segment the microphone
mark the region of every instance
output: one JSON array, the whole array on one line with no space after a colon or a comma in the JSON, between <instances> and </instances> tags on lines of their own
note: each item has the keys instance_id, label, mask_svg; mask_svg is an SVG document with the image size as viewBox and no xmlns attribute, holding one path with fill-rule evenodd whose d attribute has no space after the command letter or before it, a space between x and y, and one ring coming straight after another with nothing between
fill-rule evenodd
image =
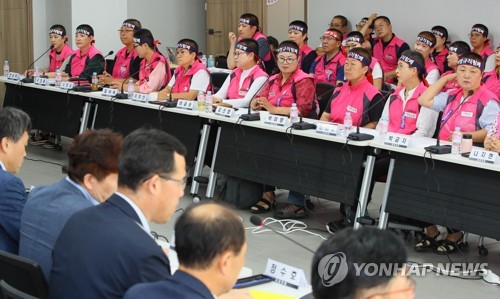
<instances>
[{"instance_id":1,"label":"microphone","mask_svg":"<svg viewBox=\"0 0 500 299\"><path fill-rule=\"evenodd\" d=\"M28 70L40 59L49 51L55 47L52 45L44 52L27 67L26 70ZM32 76L27 76L27 77L21 80L21 82L26 83L34 83L34 80Z\"/></svg>"},{"instance_id":2,"label":"microphone","mask_svg":"<svg viewBox=\"0 0 500 299\"><path fill-rule=\"evenodd\" d=\"M356 126L356 132L354 133L350 133L347 138L350 140L357 141L364 141L374 139L374 135L364 133L360 133L360 126ZM358 118L358 123L360 123L360 121L364 115L365 115L371 110L382 102L386 102L382 100L380 100L361 114Z\"/></svg>"},{"instance_id":3,"label":"microphone","mask_svg":"<svg viewBox=\"0 0 500 299\"><path fill-rule=\"evenodd\" d=\"M251 110L251 103L253 99L257 96L262 89L268 82L269 81L269 77L267 77L265 82L262 85L257 91L251 99L249 103L248 111L247 114L242 114L239 118L246 121L256 121L260 120L260 114L258 113L252 113Z\"/></svg>"},{"instance_id":4,"label":"microphone","mask_svg":"<svg viewBox=\"0 0 500 299\"><path fill-rule=\"evenodd\" d=\"M169 99L163 103L161 104L165 107L170 108L175 108L177 105L177 101L173 101L172 98L172 92L170 92L169 95Z\"/></svg>"},{"instance_id":5,"label":"microphone","mask_svg":"<svg viewBox=\"0 0 500 299\"><path fill-rule=\"evenodd\" d=\"M284 238L293 243L306 250L310 252L314 255L315 253L316 252L308 248L294 240L278 232L269 226L265 225L261 218L255 215L254 215L250 217L250 222L255 225L258 226L268 229Z\"/></svg>"},{"instance_id":6,"label":"microphone","mask_svg":"<svg viewBox=\"0 0 500 299\"><path fill-rule=\"evenodd\" d=\"M442 117L446 118L441 120L442 123L439 127L437 133L437 138L436 145L430 146L423 148L427 151L428 151L433 154L446 154L451 153L451 146L449 145L445 145L441 146L440 143L440 139L439 137L441 129L443 128L446 123L456 111L458 111L461 105L466 102L467 99L474 94L474 90L469 90L466 98L460 103L456 109L451 111L451 112L446 113L449 114Z\"/></svg>"},{"instance_id":7,"label":"microphone","mask_svg":"<svg viewBox=\"0 0 500 299\"><path fill-rule=\"evenodd\" d=\"M125 82L130 78L134 76L145 69L151 64L154 62L158 61L162 58L158 57L156 57L149 65L147 64L141 69L132 74L124 80L123 81L121 87L121 92L116 94L115 98L118 99L128 99L128 94L124 93L123 89L124 87Z\"/></svg>"},{"instance_id":8,"label":"microphone","mask_svg":"<svg viewBox=\"0 0 500 299\"><path fill-rule=\"evenodd\" d=\"M78 76L79 77L73 77L68 79L68 81L73 81L78 82L78 85L73 88L73 91L86 92L91 92L92 90L91 86L86 84L87 85L80 85L80 83L86 81L88 82L88 79L84 78L82 78ZM85 67L86 68L93 67L99 62L96 60L94 61ZM107 55L103 56L104 62L106 58L114 53L114 51L109 51Z\"/></svg>"}]
</instances>

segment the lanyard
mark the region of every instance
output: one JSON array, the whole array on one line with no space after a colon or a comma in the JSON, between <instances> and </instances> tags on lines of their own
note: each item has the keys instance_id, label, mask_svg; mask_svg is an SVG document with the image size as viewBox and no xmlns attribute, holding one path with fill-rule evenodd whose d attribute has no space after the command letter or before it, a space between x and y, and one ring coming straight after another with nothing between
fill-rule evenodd
<instances>
[{"instance_id":1,"label":"lanyard","mask_svg":"<svg viewBox=\"0 0 500 299\"><path fill-rule=\"evenodd\" d=\"M285 95L287 90L286 90L282 93L283 94L279 96L277 100L277 107L280 107L280 104L283 97Z\"/></svg>"}]
</instances>

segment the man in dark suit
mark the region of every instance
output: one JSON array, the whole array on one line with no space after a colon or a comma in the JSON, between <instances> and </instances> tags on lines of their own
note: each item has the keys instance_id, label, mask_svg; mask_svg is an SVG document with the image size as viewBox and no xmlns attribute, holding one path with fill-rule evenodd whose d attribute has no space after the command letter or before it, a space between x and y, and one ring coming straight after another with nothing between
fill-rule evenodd
<instances>
[{"instance_id":1,"label":"man in dark suit","mask_svg":"<svg viewBox=\"0 0 500 299\"><path fill-rule=\"evenodd\" d=\"M30 193L22 214L19 251L19 255L32 259L40 265L48 281L50 280L50 272L52 265L52 252L55 242L68 219L76 212L103 202L116 192L118 178L118 157L123 140L122 136L109 130L87 130L74 139L68 151L68 176L60 181L49 186L36 187Z\"/></svg>"},{"instance_id":2,"label":"man in dark suit","mask_svg":"<svg viewBox=\"0 0 500 299\"><path fill-rule=\"evenodd\" d=\"M18 173L26 155L26 147L28 140L28 133L31 128L31 121L28 115L24 112L18 109L10 107L5 107L0 112L0 250L18 254L20 223L21 214L26 201L26 191L23 182L14 174Z\"/></svg>"},{"instance_id":3,"label":"man in dark suit","mask_svg":"<svg viewBox=\"0 0 500 299\"><path fill-rule=\"evenodd\" d=\"M122 298L127 289L136 283L162 280L170 276L170 268L169 261L162 248L158 246L150 234L149 222L164 223L169 220L184 193L186 169L185 159L186 149L177 139L164 132L154 129L138 129L125 138L119 158L118 177L118 191L102 204L79 211L70 218L61 232L53 250L53 261L50 284L50 298L95 298Z\"/></svg>"},{"instance_id":4,"label":"man in dark suit","mask_svg":"<svg viewBox=\"0 0 500 299\"><path fill-rule=\"evenodd\" d=\"M141 298L156 299L168 298L187 299L239 298L237 299L252 298L247 291L230 291L236 282L239 272L244 264L247 247L244 227L240 217L231 209L215 203L204 203L188 207L184 213L179 218L175 226L175 246L179 261L179 268L172 277L165 280L151 283L144 283L134 286L125 294L124 299L137 299Z\"/></svg>"}]
</instances>

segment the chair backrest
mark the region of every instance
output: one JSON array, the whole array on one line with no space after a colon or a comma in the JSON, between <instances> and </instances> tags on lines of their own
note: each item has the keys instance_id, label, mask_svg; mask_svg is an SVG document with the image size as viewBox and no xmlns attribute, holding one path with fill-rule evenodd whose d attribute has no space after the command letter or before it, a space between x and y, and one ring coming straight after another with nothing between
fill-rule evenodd
<instances>
[{"instance_id":1,"label":"chair backrest","mask_svg":"<svg viewBox=\"0 0 500 299\"><path fill-rule=\"evenodd\" d=\"M0 280L3 280L12 287L30 295L39 298L44 299L48 297L48 286L44 275L39 265L32 260L0 250Z\"/></svg>"},{"instance_id":2,"label":"chair backrest","mask_svg":"<svg viewBox=\"0 0 500 299\"><path fill-rule=\"evenodd\" d=\"M7 299L40 299L37 297L35 297L25 293L11 286L3 280L1 280L0 283L0 294L3 296L0 298Z\"/></svg>"},{"instance_id":3,"label":"chair backrest","mask_svg":"<svg viewBox=\"0 0 500 299\"><path fill-rule=\"evenodd\" d=\"M216 93L222 86L224 82L229 74L228 73L220 72L212 72L214 73L210 73L211 81L213 89L213 93Z\"/></svg>"},{"instance_id":4,"label":"chair backrest","mask_svg":"<svg viewBox=\"0 0 500 299\"><path fill-rule=\"evenodd\" d=\"M336 86L331 84L317 82L315 91L318 102L320 110L319 116L320 118L325 109L327 104L328 104L330 97L331 97Z\"/></svg>"}]
</instances>

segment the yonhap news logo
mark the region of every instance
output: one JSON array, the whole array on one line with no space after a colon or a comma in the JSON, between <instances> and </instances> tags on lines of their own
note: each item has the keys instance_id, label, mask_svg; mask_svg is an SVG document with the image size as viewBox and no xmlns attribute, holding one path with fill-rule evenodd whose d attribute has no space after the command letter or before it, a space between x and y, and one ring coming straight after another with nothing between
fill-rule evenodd
<instances>
[{"instance_id":1,"label":"yonhap news logo","mask_svg":"<svg viewBox=\"0 0 500 299\"><path fill-rule=\"evenodd\" d=\"M322 281L322 284L326 287L330 287L334 285L343 281L346 277L348 272L348 268L346 255L342 252L338 252L336 253L327 255L321 259L318 265L318 273Z\"/></svg>"}]
</instances>

